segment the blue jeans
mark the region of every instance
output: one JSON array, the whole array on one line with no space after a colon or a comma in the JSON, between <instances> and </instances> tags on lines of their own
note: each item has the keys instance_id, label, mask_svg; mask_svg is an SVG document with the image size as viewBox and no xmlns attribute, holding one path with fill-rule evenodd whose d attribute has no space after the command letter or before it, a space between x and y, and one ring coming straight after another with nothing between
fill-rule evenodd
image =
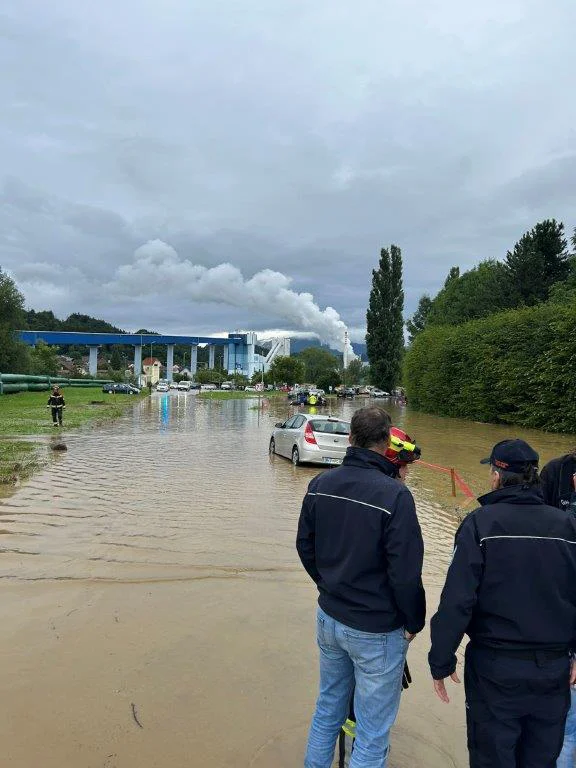
<instances>
[{"instance_id":1,"label":"blue jeans","mask_svg":"<svg viewBox=\"0 0 576 768\"><path fill-rule=\"evenodd\" d=\"M400 701L403 671L408 645L402 628L388 633L371 633L355 630L336 621L318 608L317 633L320 655L320 690L310 730L307 750L304 764L305 768L331 768L337 739L341 727L347 718L351 693L355 686L354 703L356 722L356 738L350 768L387 768L390 730L396 718Z\"/></svg>"},{"instance_id":2,"label":"blue jeans","mask_svg":"<svg viewBox=\"0 0 576 768\"><path fill-rule=\"evenodd\" d=\"M571 694L571 707L566 721L564 741L562 751L556 764L556 768L574 768L576 765L576 691L572 687Z\"/></svg>"}]
</instances>

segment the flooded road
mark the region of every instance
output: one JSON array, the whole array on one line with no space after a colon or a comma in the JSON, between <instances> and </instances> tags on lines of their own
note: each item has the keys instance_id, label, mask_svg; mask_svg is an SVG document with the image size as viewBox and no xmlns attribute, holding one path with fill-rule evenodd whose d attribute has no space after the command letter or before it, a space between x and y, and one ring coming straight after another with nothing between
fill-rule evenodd
<instances>
[{"instance_id":1,"label":"flooded road","mask_svg":"<svg viewBox=\"0 0 576 768\"><path fill-rule=\"evenodd\" d=\"M15 768L299 768L315 694L317 666L314 636L315 588L301 568L293 545L304 488L319 468L294 468L287 460L267 455L271 426L288 415L287 403L270 401L259 411L256 400L205 400L192 393L173 393L144 400L120 420L102 428L64 436L69 451L54 456L49 466L0 505L0 571L4 617L0 630L3 714L0 730L5 765ZM463 699L459 689L449 707L434 700L425 662L428 645L426 630L411 648L412 687L405 693L393 743L391 768L466 766ZM571 448L570 438L431 417L392 408L393 419L419 441L426 462L455 467L476 493L485 491L486 469L478 464L494 442L509 436L525 436L546 460ZM431 613L435 607L449 557L458 516L470 508L463 496L451 498L449 477L420 466L409 475L426 541L425 581ZM349 417L360 402L339 404L337 413Z\"/></svg>"}]
</instances>

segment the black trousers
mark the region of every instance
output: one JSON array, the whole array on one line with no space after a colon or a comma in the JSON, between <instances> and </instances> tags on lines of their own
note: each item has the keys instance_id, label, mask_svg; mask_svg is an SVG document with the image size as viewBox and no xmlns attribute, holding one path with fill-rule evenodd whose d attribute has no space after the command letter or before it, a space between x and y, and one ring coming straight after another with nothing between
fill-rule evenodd
<instances>
[{"instance_id":1,"label":"black trousers","mask_svg":"<svg viewBox=\"0 0 576 768\"><path fill-rule=\"evenodd\" d=\"M63 412L63 408L53 407L51 409L52 419L54 424L58 424L62 425Z\"/></svg>"},{"instance_id":2,"label":"black trousers","mask_svg":"<svg viewBox=\"0 0 576 768\"><path fill-rule=\"evenodd\" d=\"M531 658L515 658L491 649L476 647L471 642L466 649L465 678L466 706L470 768L554 768L562 747L566 717L570 706L569 659L567 655L553 658L548 653L534 653Z\"/></svg>"}]
</instances>

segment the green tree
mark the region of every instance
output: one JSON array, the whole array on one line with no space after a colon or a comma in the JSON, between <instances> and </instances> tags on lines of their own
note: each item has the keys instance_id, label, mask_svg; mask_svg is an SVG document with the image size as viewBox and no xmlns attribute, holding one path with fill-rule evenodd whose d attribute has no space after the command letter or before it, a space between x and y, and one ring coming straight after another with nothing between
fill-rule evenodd
<instances>
[{"instance_id":1,"label":"green tree","mask_svg":"<svg viewBox=\"0 0 576 768\"><path fill-rule=\"evenodd\" d=\"M444 287L432 301L427 313L425 325L456 325L518 306L520 298L511 282L509 270L505 265L494 260L486 260L462 275L449 277Z\"/></svg>"},{"instance_id":2,"label":"green tree","mask_svg":"<svg viewBox=\"0 0 576 768\"><path fill-rule=\"evenodd\" d=\"M40 340L30 352L30 372L34 375L54 376L58 374L60 367L58 356L57 348L46 344Z\"/></svg>"},{"instance_id":3,"label":"green tree","mask_svg":"<svg viewBox=\"0 0 576 768\"><path fill-rule=\"evenodd\" d=\"M432 299L426 294L421 296L417 309L412 317L405 323L409 334L410 344L414 339L426 326L428 316L432 307Z\"/></svg>"},{"instance_id":4,"label":"green tree","mask_svg":"<svg viewBox=\"0 0 576 768\"><path fill-rule=\"evenodd\" d=\"M564 236L564 224L553 219L540 222L517 242L513 250L508 252L506 261L513 283L525 305L532 305L548 299L551 287L556 283L566 280L570 272L569 256L566 249L567 242Z\"/></svg>"},{"instance_id":5,"label":"green tree","mask_svg":"<svg viewBox=\"0 0 576 768\"><path fill-rule=\"evenodd\" d=\"M24 298L18 289L14 281L0 269L0 372L9 373L26 373L29 365L29 355L27 347L17 339L14 332L25 325Z\"/></svg>"},{"instance_id":6,"label":"green tree","mask_svg":"<svg viewBox=\"0 0 576 768\"><path fill-rule=\"evenodd\" d=\"M305 373L305 367L303 362L296 357L288 356L278 356L273 361L270 367L270 375L273 381L279 384L286 384L290 386L303 382Z\"/></svg>"},{"instance_id":7,"label":"green tree","mask_svg":"<svg viewBox=\"0 0 576 768\"><path fill-rule=\"evenodd\" d=\"M319 379L329 374L336 372L342 360L324 347L307 347L294 356L304 363L304 378L307 383L318 383Z\"/></svg>"},{"instance_id":8,"label":"green tree","mask_svg":"<svg viewBox=\"0 0 576 768\"><path fill-rule=\"evenodd\" d=\"M342 379L340 373L335 370L331 370L333 371L328 371L320 376L316 381L318 387L326 392L330 392L330 387L334 388L338 387L342 383Z\"/></svg>"},{"instance_id":9,"label":"green tree","mask_svg":"<svg viewBox=\"0 0 576 768\"><path fill-rule=\"evenodd\" d=\"M369 368L363 363L361 359L358 358L351 361L344 372L346 383L355 384L365 384L369 376Z\"/></svg>"},{"instance_id":10,"label":"green tree","mask_svg":"<svg viewBox=\"0 0 576 768\"><path fill-rule=\"evenodd\" d=\"M382 249L378 268L372 272L372 286L367 314L367 325L366 344L370 367L372 383L387 391L392 391L399 381L403 349L403 333L404 325L403 314L404 296L402 284L402 258L400 248L392 244L390 249Z\"/></svg>"},{"instance_id":11,"label":"green tree","mask_svg":"<svg viewBox=\"0 0 576 768\"><path fill-rule=\"evenodd\" d=\"M110 362L110 368L115 371L123 371L126 366L126 363L118 347L114 346L111 353Z\"/></svg>"},{"instance_id":12,"label":"green tree","mask_svg":"<svg viewBox=\"0 0 576 768\"><path fill-rule=\"evenodd\" d=\"M250 383L248 377L243 374L239 373L235 373L230 376L230 379L235 387L244 387Z\"/></svg>"},{"instance_id":13,"label":"green tree","mask_svg":"<svg viewBox=\"0 0 576 768\"><path fill-rule=\"evenodd\" d=\"M194 379L197 383L204 384L213 383L220 384L227 379L227 374L224 370L220 369L199 368L195 374Z\"/></svg>"}]
</instances>

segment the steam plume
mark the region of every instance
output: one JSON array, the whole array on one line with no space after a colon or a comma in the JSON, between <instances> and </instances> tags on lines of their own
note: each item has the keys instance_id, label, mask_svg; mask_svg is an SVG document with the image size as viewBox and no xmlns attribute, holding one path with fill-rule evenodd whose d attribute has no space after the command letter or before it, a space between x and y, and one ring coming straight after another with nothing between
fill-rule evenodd
<instances>
[{"instance_id":1,"label":"steam plume","mask_svg":"<svg viewBox=\"0 0 576 768\"><path fill-rule=\"evenodd\" d=\"M317 335L320 340L339 350L343 349L346 326L335 309L327 307L322 311L310 293L298 293L290 288L291 278L279 272L265 269L246 280L239 269L228 263L209 268L181 259L173 247L160 240L152 240L135 250L133 263L121 266L117 269L114 282L108 287L112 293L149 295L154 294L190 299L195 301L226 304L255 311L269 317L283 318L302 331L309 331Z\"/></svg>"}]
</instances>

